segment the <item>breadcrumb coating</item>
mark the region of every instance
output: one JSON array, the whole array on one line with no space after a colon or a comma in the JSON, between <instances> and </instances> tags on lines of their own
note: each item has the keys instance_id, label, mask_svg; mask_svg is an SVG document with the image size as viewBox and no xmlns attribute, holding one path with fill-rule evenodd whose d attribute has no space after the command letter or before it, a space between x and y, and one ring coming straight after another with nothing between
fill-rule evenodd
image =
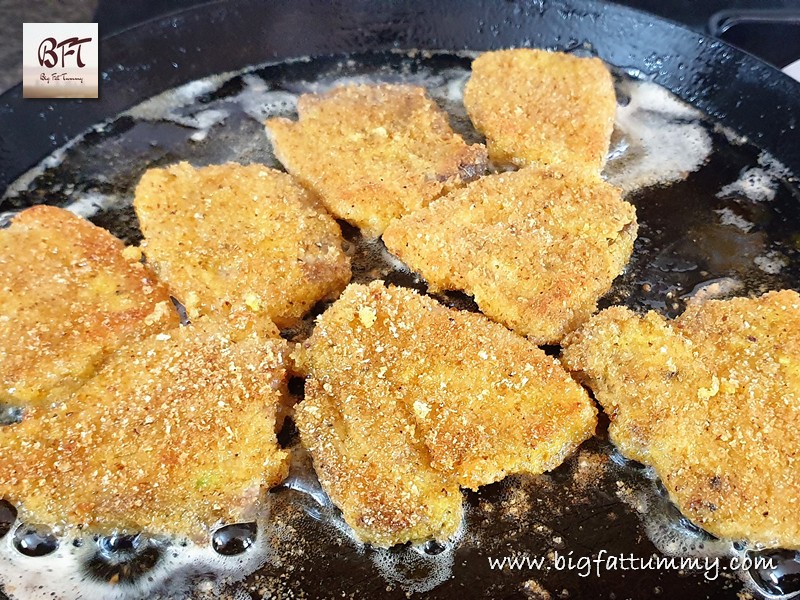
<instances>
[{"instance_id":1,"label":"breadcrumb coating","mask_svg":"<svg viewBox=\"0 0 800 600\"><path fill-rule=\"evenodd\" d=\"M563 360L568 368L582 373L611 420L610 437L626 456L653 466L681 512L698 525L717 536L771 547L800 548L800 503L797 499L800 477L800 294L786 289L753 299L712 300L690 304L682 316L671 322L652 312L640 317L623 307L608 308L566 339Z\"/></svg>"},{"instance_id":2,"label":"breadcrumb coating","mask_svg":"<svg viewBox=\"0 0 800 600\"><path fill-rule=\"evenodd\" d=\"M574 382L558 362L521 337L477 314L452 310L407 288L387 287L377 280L367 286L352 284L320 318L313 334L297 357L302 371L308 372L305 400L298 405L296 419L303 443L309 449L323 487L361 540L382 546L450 536L460 524L462 500L458 485L474 489L516 473L538 474L556 467L584 440L593 434L596 423L595 408L585 391Z\"/></svg>"},{"instance_id":3,"label":"breadcrumb coating","mask_svg":"<svg viewBox=\"0 0 800 600\"><path fill-rule=\"evenodd\" d=\"M186 307L190 317L243 306L269 317L281 327L292 326L319 301L336 297L351 279L350 263L342 248L343 242L338 224L324 210L315 198L288 175L261 165L244 166L232 163L196 168L184 162L163 169L149 169L136 189L134 205L145 238L142 247L148 261Z\"/></svg>"},{"instance_id":4,"label":"breadcrumb coating","mask_svg":"<svg viewBox=\"0 0 800 600\"><path fill-rule=\"evenodd\" d=\"M567 166L586 165L598 173L605 163L615 119L616 100L612 76L601 59L578 57L570 54L533 49L514 49L484 53L472 62L472 76L465 86L464 104L476 128L486 136L490 158L497 163L521 166L530 164Z\"/></svg>"},{"instance_id":5,"label":"breadcrumb coating","mask_svg":"<svg viewBox=\"0 0 800 600\"><path fill-rule=\"evenodd\" d=\"M590 172L579 169L560 172L536 167L527 167L518 171L489 175L392 224L384 233L383 240L389 250L425 278L431 291L460 290L472 295L483 313L539 344L558 343L564 335L585 322L596 309L596 301L610 289L614 278L621 273L630 257L637 231L635 208L621 199L620 191Z\"/></svg>"},{"instance_id":6,"label":"breadcrumb coating","mask_svg":"<svg viewBox=\"0 0 800 600\"><path fill-rule=\"evenodd\" d=\"M287 170L316 192L334 215L359 227L369 236L378 237L392 220L426 205L432 200L481 175L486 170L486 148L480 144L469 145L450 128L447 116L427 95L422 87L383 84L379 85L348 85L335 88L325 94L301 96L298 103L298 122L276 117L267 121L266 126L278 158Z\"/></svg>"},{"instance_id":7,"label":"breadcrumb coating","mask_svg":"<svg viewBox=\"0 0 800 600\"><path fill-rule=\"evenodd\" d=\"M27 411L21 423L0 428L0 496L18 506L22 520L102 532L120 531L180 534L200 540L215 523L249 520L263 490L281 481L288 472L288 453L276 445L276 414L286 385L286 344L268 321L266 326L241 317L202 318L187 326L160 333L118 351L71 399L52 408L40 407Z\"/></svg>"},{"instance_id":8,"label":"breadcrumb coating","mask_svg":"<svg viewBox=\"0 0 800 600\"><path fill-rule=\"evenodd\" d=\"M133 340L178 326L179 320L166 289L124 244L106 231L63 209L41 205L24 210L15 217L8 228L0 230L0 404L33 405L63 400L89 378L106 357L127 340Z\"/></svg>"}]
</instances>

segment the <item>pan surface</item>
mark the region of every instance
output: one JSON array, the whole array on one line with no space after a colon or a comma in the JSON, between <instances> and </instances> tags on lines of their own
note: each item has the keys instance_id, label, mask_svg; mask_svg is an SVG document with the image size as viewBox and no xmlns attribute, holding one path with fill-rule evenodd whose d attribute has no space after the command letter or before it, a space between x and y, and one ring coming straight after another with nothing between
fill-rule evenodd
<instances>
[{"instance_id":1,"label":"pan surface","mask_svg":"<svg viewBox=\"0 0 800 600\"><path fill-rule=\"evenodd\" d=\"M641 229L633 260L602 304L624 303L639 310L653 308L674 317L692 292L744 294L800 285L800 193L791 174L800 172L798 133L800 86L769 67L725 45L635 11L595 2L492 2L385 5L383 12L366 3L214 3L124 32L101 45L102 82L99 101L51 102L21 99L18 88L4 95L0 110L0 190L90 126L102 123L5 193L0 212L44 202L75 207L128 242L137 243L140 234L128 201L143 168L186 159L198 164L234 160L274 163L259 121L266 114L292 114L295 94L349 78L416 81L428 87L464 135L475 137L458 103L458 87L468 73L471 51L510 46L535 46L595 54L615 66L622 103L642 97L636 79L656 81L711 117L707 119L680 108L639 116L663 121L683 136L701 131L708 150L699 169L664 186L631 185L630 199L637 207ZM702 562L682 568L604 569L598 574L579 559L608 553L644 559L661 551L700 557L758 554L715 539L681 518L647 470L620 457L607 442L602 424L597 435L555 472L536 478L515 477L467 495L468 517L461 539L451 544L377 551L355 545L317 489L301 456L289 483L270 493L271 514L259 528L266 564L247 579L226 585L225 578L236 578L238 555L220 569L176 568L166 593L234 597L403 597L412 592L438 598L738 597L745 585L779 597L799 588L792 552L777 555L782 565L766 573L755 569L716 573ZM352 228L343 228L353 248L356 280L376 278L423 289L425 285L387 259L379 245L366 243ZM521 555L546 558L541 567L495 569L489 560ZM623 149L608 167L624 181L632 151ZM64 577L102 581L108 571L96 566ZM188 82L180 91L118 115L150 96ZM104 541L90 540L71 554L91 558ZM181 551L177 542L157 542L160 559ZM468 298L454 294L439 299L464 309L474 308ZM212 74L266 63L245 72L189 83ZM295 444L294 432L286 430L282 441ZM300 339L308 329L285 332Z\"/></svg>"}]
</instances>

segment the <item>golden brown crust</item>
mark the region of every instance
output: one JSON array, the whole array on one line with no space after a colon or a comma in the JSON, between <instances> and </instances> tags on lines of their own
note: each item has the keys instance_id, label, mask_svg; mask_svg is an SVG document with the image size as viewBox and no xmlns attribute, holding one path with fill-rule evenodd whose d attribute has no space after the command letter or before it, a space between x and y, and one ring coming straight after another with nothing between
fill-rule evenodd
<instances>
[{"instance_id":1,"label":"golden brown crust","mask_svg":"<svg viewBox=\"0 0 800 600\"><path fill-rule=\"evenodd\" d=\"M572 166L583 163L598 173L606 161L616 110L616 100L612 77L603 62L596 58L583 58L568 54L534 49L512 49L485 53L472 62L472 75L465 88L464 103L476 128L486 135L490 156L493 161L521 166L530 164Z\"/></svg>"},{"instance_id":2,"label":"golden brown crust","mask_svg":"<svg viewBox=\"0 0 800 600\"><path fill-rule=\"evenodd\" d=\"M756 299L712 300L691 305L683 315L670 323L654 313L641 317L619 306L602 312L565 341L564 364L582 373L611 418L611 437L624 454L653 466L678 507L691 520L717 536L748 541L770 547L800 548L800 506L796 500L800 482L800 470L797 465L800 442L800 295L793 291L772 292Z\"/></svg>"},{"instance_id":3,"label":"golden brown crust","mask_svg":"<svg viewBox=\"0 0 800 600\"><path fill-rule=\"evenodd\" d=\"M298 103L299 120L294 122L281 118L269 119L266 124L277 156L285 168L318 194L333 214L358 226L368 235L378 237L392 220L426 205L432 200L482 174L487 166L486 148L481 145L468 145L450 127L447 117L419 86L385 85L343 85L321 95L302 95Z\"/></svg>"},{"instance_id":4,"label":"golden brown crust","mask_svg":"<svg viewBox=\"0 0 800 600\"><path fill-rule=\"evenodd\" d=\"M146 172L136 190L134 205L145 239L142 246L148 260L186 306L190 317L243 306L269 316L281 327L295 324L318 300L336 297L350 280L350 263L343 251L340 227L321 207L316 199L286 174L260 165L242 166L234 163L195 168L184 162L165 169L152 169Z\"/></svg>"},{"instance_id":5,"label":"golden brown crust","mask_svg":"<svg viewBox=\"0 0 800 600\"><path fill-rule=\"evenodd\" d=\"M199 538L215 523L249 519L263 489L281 481L288 472L288 453L278 448L275 431L277 409L286 383L285 357L286 343L275 335L274 327L243 318L202 318L190 325L159 334L116 352L87 384L66 402L50 409L30 409L21 423L0 428L0 495L18 506L21 518L32 522L84 527L99 532L120 531L183 534Z\"/></svg>"},{"instance_id":6,"label":"golden brown crust","mask_svg":"<svg viewBox=\"0 0 800 600\"><path fill-rule=\"evenodd\" d=\"M308 375L305 400L297 407L297 420L304 445L309 448L323 486L362 540L385 545L451 535L460 521L461 503L458 484L474 489L514 473L539 473L556 467L566 456L595 431L595 408L586 394L558 364L531 343L478 314L455 311L413 291L372 282L369 286L351 284L339 300L320 318L315 331L297 358Z\"/></svg>"},{"instance_id":7,"label":"golden brown crust","mask_svg":"<svg viewBox=\"0 0 800 600\"><path fill-rule=\"evenodd\" d=\"M609 290L615 277L621 273L631 254L637 229L635 207L621 200L620 191L586 170L579 169L561 172L527 166L518 172L489 175L392 224L384 233L383 239L388 249L425 278L432 290L461 290L473 295L481 310L488 316L541 344L558 343L564 335L586 321L596 308L596 300Z\"/></svg>"},{"instance_id":8,"label":"golden brown crust","mask_svg":"<svg viewBox=\"0 0 800 600\"><path fill-rule=\"evenodd\" d=\"M136 339L177 326L179 321L166 289L135 255L129 255L122 242L106 231L65 210L48 206L36 206L19 213L8 228L0 231L0 404L39 404L63 400L89 378L107 356L128 339Z\"/></svg>"},{"instance_id":9,"label":"golden brown crust","mask_svg":"<svg viewBox=\"0 0 800 600\"><path fill-rule=\"evenodd\" d=\"M354 384L340 391L333 388L334 377L310 377L306 383L306 396L296 409L296 420L304 445L312 454L315 470L324 489L361 541L384 547L406 542L420 542L431 538L446 539L455 533L462 520L462 495L456 482L433 469L423 443L415 433L405 407L387 396L378 407L372 396L382 393L380 388L367 395L362 386L364 379L353 372Z\"/></svg>"}]
</instances>

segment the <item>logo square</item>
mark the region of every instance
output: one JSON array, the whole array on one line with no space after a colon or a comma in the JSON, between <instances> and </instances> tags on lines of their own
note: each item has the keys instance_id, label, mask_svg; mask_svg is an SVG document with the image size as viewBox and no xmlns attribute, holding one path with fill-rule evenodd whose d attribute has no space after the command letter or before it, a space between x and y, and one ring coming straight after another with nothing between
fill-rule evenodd
<instances>
[{"instance_id":1,"label":"logo square","mask_svg":"<svg viewBox=\"0 0 800 600\"><path fill-rule=\"evenodd\" d=\"M23 98L97 98L99 66L98 57L99 40L97 23L23 23Z\"/></svg>"}]
</instances>

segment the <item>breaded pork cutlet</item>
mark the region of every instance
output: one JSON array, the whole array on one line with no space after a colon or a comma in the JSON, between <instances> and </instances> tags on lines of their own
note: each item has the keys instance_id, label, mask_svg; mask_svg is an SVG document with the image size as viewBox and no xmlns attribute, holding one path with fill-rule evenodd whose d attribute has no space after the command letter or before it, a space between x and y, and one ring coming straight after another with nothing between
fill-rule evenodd
<instances>
[{"instance_id":1,"label":"breaded pork cutlet","mask_svg":"<svg viewBox=\"0 0 800 600\"><path fill-rule=\"evenodd\" d=\"M412 85L343 85L321 95L302 95L298 103L298 122L276 117L267 121L266 126L277 156L287 170L316 192L333 214L354 224L370 236L378 237L391 220L427 205L433 199L481 175L487 166L486 148L481 145L469 145L450 128L447 116L427 95L423 88Z\"/></svg>"},{"instance_id":2,"label":"breaded pork cutlet","mask_svg":"<svg viewBox=\"0 0 800 600\"><path fill-rule=\"evenodd\" d=\"M425 278L431 291L460 290L472 295L483 313L539 344L558 343L564 335L579 326L595 311L598 298L609 290L615 277L621 273L631 254L637 230L635 208L621 199L619 191L596 175L582 169L560 172L534 167L527 167L516 172L489 175L392 224L384 233L383 240L389 250Z\"/></svg>"},{"instance_id":3,"label":"breaded pork cutlet","mask_svg":"<svg viewBox=\"0 0 800 600\"><path fill-rule=\"evenodd\" d=\"M99 364L122 343L177 326L179 321L166 289L124 244L106 231L63 209L47 206L35 206L19 213L8 228L0 230L0 404L29 405L63 400L92 375Z\"/></svg>"},{"instance_id":4,"label":"breaded pork cutlet","mask_svg":"<svg viewBox=\"0 0 800 600\"><path fill-rule=\"evenodd\" d=\"M332 307L321 316L312 335L299 352L299 365L308 375L305 398L297 407L297 422L303 443L310 451L322 485L361 539L382 546L431 538L445 538L455 531L461 518L461 486L474 489L516 473L537 474L557 467L596 427L595 409L586 393L557 362L529 342L479 314L455 311L409 289L384 286L379 280L367 286L352 284Z\"/></svg>"},{"instance_id":5,"label":"breaded pork cutlet","mask_svg":"<svg viewBox=\"0 0 800 600\"><path fill-rule=\"evenodd\" d=\"M288 453L277 446L276 417L286 384L286 345L270 322L228 316L199 318L190 325L155 335L117 352L70 400L51 409L39 408L27 411L21 423L0 428L0 496L17 505L23 521L78 527L95 532L123 531L179 534L201 539L215 523L249 520L263 489L280 482L288 472Z\"/></svg>"},{"instance_id":6,"label":"breaded pork cutlet","mask_svg":"<svg viewBox=\"0 0 800 600\"><path fill-rule=\"evenodd\" d=\"M281 327L294 325L318 300L336 297L351 279L349 258L344 254L340 228L314 197L287 174L259 165L244 166L233 163L196 168L184 162L164 169L148 169L135 191L134 206L145 238L142 247L149 262L186 306L190 317L244 306L268 316Z\"/></svg>"},{"instance_id":7,"label":"breaded pork cutlet","mask_svg":"<svg viewBox=\"0 0 800 600\"><path fill-rule=\"evenodd\" d=\"M585 58L563 53L532 49L512 49L485 53L473 61L471 77L465 87L464 104L475 127L486 136L490 158L497 163L521 166L530 164L570 166L585 165L598 173L605 163L615 119L616 99L612 76L599 58Z\"/></svg>"},{"instance_id":8,"label":"breaded pork cutlet","mask_svg":"<svg viewBox=\"0 0 800 600\"><path fill-rule=\"evenodd\" d=\"M607 308L565 341L564 362L569 368L582 373L611 420L610 437L625 455L654 467L676 505L693 522L717 536L771 547L800 548L800 502L796 499L800 483L800 295L793 291L780 291L754 299L712 300L691 305L677 320L668 321L653 312L641 317L622 307Z\"/></svg>"}]
</instances>

